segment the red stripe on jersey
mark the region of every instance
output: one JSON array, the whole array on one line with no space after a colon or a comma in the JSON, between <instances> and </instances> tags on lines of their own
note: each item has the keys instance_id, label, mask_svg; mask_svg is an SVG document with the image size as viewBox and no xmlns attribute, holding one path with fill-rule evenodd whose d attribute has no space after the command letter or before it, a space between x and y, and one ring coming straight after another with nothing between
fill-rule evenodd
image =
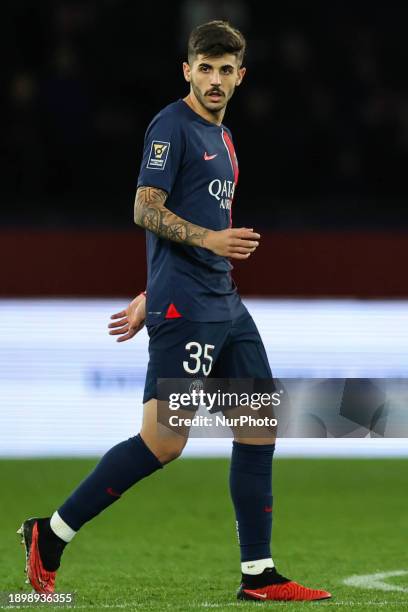
<instances>
[{"instance_id":1,"label":"red stripe on jersey","mask_svg":"<svg viewBox=\"0 0 408 612\"><path fill-rule=\"evenodd\" d=\"M223 128L222 133L222 137L225 145L227 149L234 175L234 181L235 185L234 190L236 187L238 182L239 174L239 170L237 158L234 146L232 141L227 132ZM231 201L230 218L230 227L232 227L232 203Z\"/></svg>"},{"instance_id":2,"label":"red stripe on jersey","mask_svg":"<svg viewBox=\"0 0 408 612\"><path fill-rule=\"evenodd\" d=\"M223 134L223 138L228 150L233 170L234 174L234 178L235 186L238 182L239 172L238 163L233 143L227 132L224 129L222 133Z\"/></svg>"}]
</instances>

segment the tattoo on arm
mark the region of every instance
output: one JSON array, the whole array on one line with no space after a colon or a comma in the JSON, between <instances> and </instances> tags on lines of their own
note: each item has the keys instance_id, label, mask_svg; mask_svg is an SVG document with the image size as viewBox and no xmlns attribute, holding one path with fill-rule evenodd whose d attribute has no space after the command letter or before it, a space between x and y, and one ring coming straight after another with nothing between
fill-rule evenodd
<instances>
[{"instance_id":1,"label":"tattoo on arm","mask_svg":"<svg viewBox=\"0 0 408 612\"><path fill-rule=\"evenodd\" d=\"M161 189L150 187L139 187L136 194L134 216L134 220L136 224L154 233L163 238L178 242L196 246L204 246L204 240L209 232L208 229L198 226L183 219L165 207L165 202L167 198L167 193Z\"/></svg>"}]
</instances>

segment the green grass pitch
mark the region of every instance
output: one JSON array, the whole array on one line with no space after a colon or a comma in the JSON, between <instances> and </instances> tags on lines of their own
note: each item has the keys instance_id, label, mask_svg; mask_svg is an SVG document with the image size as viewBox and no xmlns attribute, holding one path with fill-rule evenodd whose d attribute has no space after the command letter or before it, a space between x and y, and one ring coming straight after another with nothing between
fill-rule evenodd
<instances>
[{"instance_id":1,"label":"green grass pitch","mask_svg":"<svg viewBox=\"0 0 408 612\"><path fill-rule=\"evenodd\" d=\"M58 591L76 593L75 610L215 610L219 611L269 609L300 610L314 608L341 610L408 610L408 574L387 579L388 584L405 589L384 591L346 586L342 581L351 575L408 569L407 546L408 522L408 460L278 459L274 460L274 512L273 557L280 572L309 586L328 589L334 596L331 601L310 603L265 603L237 602L235 595L240 576L239 556L233 513L228 490L228 459L180 459L137 485L120 500L84 528L65 552L57 580ZM0 592L31 592L24 582L24 555L15 532L25 517L49 515L95 464L97 460L41 459L35 460L0 460L1 489L0 504Z\"/></svg>"}]
</instances>

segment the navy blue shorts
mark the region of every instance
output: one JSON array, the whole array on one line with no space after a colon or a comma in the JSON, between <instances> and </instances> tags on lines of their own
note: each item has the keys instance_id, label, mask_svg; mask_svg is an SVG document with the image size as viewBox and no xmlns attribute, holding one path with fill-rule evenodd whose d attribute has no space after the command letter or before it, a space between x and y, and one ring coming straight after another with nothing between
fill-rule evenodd
<instances>
[{"instance_id":1,"label":"navy blue shorts","mask_svg":"<svg viewBox=\"0 0 408 612\"><path fill-rule=\"evenodd\" d=\"M228 321L206 323L190 321L183 318L169 319L152 326L147 326L149 337L149 360L144 391L143 404L153 398L157 398L157 378L195 378L199 377L272 379L272 374L264 346L257 328L248 311L236 319Z\"/></svg>"}]
</instances>

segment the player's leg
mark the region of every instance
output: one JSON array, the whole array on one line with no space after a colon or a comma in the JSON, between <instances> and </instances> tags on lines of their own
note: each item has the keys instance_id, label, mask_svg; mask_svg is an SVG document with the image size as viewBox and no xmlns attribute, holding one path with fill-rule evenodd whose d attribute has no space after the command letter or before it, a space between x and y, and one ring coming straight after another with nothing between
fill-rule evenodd
<instances>
[{"instance_id":1,"label":"player's leg","mask_svg":"<svg viewBox=\"0 0 408 612\"><path fill-rule=\"evenodd\" d=\"M111 448L102 458L93 471L79 486L53 516L51 520L51 528L61 537L68 536L70 542L74 534L71 531L77 532L82 526L120 498L129 488L180 455L186 443L186 439L169 430L158 431L156 416L157 412L157 400L153 398L144 404L143 423L139 434L124 441ZM64 525L69 525L68 531Z\"/></svg>"},{"instance_id":2,"label":"player's leg","mask_svg":"<svg viewBox=\"0 0 408 612\"><path fill-rule=\"evenodd\" d=\"M191 361L195 368L198 362L195 352L190 356L187 350L192 340L196 350L208 337L207 327L199 324L177 319L165 321L149 329L149 362L145 385L143 426L139 434L116 445L105 454L92 472L73 492L51 517L27 519L19 530L26 548L26 570L32 586L39 592L53 592L55 584L55 573L59 566L62 553L67 543L71 541L82 526L120 498L126 490L180 455L188 437L188 431L184 430L182 435L157 423L157 378L184 378L190 375L183 365ZM210 326L211 344L213 348L220 346L225 327L220 323Z\"/></svg>"},{"instance_id":3,"label":"player's leg","mask_svg":"<svg viewBox=\"0 0 408 612\"><path fill-rule=\"evenodd\" d=\"M230 491L235 511L240 546L242 574L260 575L265 569L274 567L271 552L272 511L273 506L272 485L272 463L275 447L275 431L265 429L262 435L250 436L247 428L232 428L234 436L230 468ZM252 318L248 314L241 317L231 329L231 334L220 355L217 365L217 375L221 378L261 379L272 380L272 374L261 339ZM237 410L232 410L233 416L236 416Z\"/></svg>"},{"instance_id":4,"label":"player's leg","mask_svg":"<svg viewBox=\"0 0 408 612\"><path fill-rule=\"evenodd\" d=\"M116 445L105 454L95 468L54 513L51 517L29 519L24 522L20 530L26 549L27 558L26 569L30 582L35 589L41 592L53 592L55 583L55 574L60 565L61 557L66 544L70 542L82 526L115 502L131 487L180 455L187 439L168 430L158 434L156 424L157 399L150 399L144 406L143 424L140 434Z\"/></svg>"},{"instance_id":5,"label":"player's leg","mask_svg":"<svg viewBox=\"0 0 408 612\"><path fill-rule=\"evenodd\" d=\"M310 600L330 597L329 593L306 588L280 575L274 566L271 551L271 542L273 507L272 482L272 464L275 448L275 430L266 428L255 435L248 435L248 429L235 428L230 470L230 491L235 510L241 555L241 585L238 592L239 599L270 600ZM222 378L255 379L272 380L272 374L264 346L252 317L247 313L234 322L228 340L221 351L214 376Z\"/></svg>"}]
</instances>

